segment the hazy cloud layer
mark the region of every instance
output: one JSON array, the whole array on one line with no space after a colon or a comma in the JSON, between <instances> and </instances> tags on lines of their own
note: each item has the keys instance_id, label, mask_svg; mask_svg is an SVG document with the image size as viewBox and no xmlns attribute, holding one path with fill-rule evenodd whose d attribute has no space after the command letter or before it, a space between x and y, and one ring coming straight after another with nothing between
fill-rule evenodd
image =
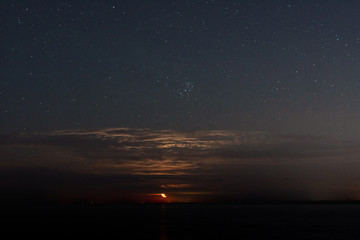
<instances>
[{"instance_id":1,"label":"hazy cloud layer","mask_svg":"<svg viewBox=\"0 0 360 240\"><path fill-rule=\"evenodd\" d=\"M325 137L305 136L275 136L260 132L206 131L183 132L179 131L117 128L110 129L63 131L29 135L5 136L0 137L0 153L1 189L3 193L25 192L29 194L41 194L56 198L72 198L117 201L123 199L139 201L147 194L164 191L168 193L170 201L204 201L256 199L296 199L300 200L339 199L358 199L360 186L359 143L339 141Z\"/></svg>"}]
</instances>

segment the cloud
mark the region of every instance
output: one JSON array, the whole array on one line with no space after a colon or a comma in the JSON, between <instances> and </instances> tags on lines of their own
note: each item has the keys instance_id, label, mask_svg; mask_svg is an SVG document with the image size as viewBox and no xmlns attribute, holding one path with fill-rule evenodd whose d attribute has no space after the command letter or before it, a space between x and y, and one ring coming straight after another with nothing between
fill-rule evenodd
<instances>
[{"instance_id":1,"label":"cloud","mask_svg":"<svg viewBox=\"0 0 360 240\"><path fill-rule=\"evenodd\" d=\"M162 188L167 189L174 189L187 188L191 187L191 184L165 184L161 185Z\"/></svg>"},{"instance_id":2,"label":"cloud","mask_svg":"<svg viewBox=\"0 0 360 240\"><path fill-rule=\"evenodd\" d=\"M71 189L78 185L79 192L86 196L89 191L80 190L95 188L103 197L116 190L124 197L126 192L145 193L165 189L174 195L186 192L194 201L197 192L199 198L210 199L209 194L199 193L212 193L212 199L274 198L321 199L352 198L359 195L356 191L360 166L358 160L360 155L358 143L347 142L325 137L288 135L273 135L260 132L212 131L186 131L113 128L111 129L57 131L46 133L28 135L6 136L0 137L0 171L10 170L15 173L19 169L43 169L40 171L57 171L54 175L39 174L47 181L53 184L54 188L46 187L48 193L55 192L59 186L53 183L66 176L91 176L102 179L100 186L89 179L81 183L77 177L72 183L64 182L63 195L67 186ZM1 188L8 189L12 186L21 186L21 178L15 179L3 178ZM107 189L105 192L99 189Z\"/></svg>"}]
</instances>

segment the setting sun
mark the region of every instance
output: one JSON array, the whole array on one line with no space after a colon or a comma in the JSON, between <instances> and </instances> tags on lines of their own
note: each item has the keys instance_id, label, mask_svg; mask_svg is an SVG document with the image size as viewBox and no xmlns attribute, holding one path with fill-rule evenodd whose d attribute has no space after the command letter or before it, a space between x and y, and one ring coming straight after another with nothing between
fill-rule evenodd
<instances>
[{"instance_id":1,"label":"setting sun","mask_svg":"<svg viewBox=\"0 0 360 240\"><path fill-rule=\"evenodd\" d=\"M167 198L166 194L164 193L159 194L162 196L160 197Z\"/></svg>"}]
</instances>

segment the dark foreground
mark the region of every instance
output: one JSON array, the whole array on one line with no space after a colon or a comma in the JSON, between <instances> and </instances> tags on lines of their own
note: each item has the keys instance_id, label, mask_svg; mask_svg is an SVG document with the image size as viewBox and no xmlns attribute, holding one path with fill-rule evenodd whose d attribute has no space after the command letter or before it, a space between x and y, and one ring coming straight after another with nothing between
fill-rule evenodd
<instances>
[{"instance_id":1,"label":"dark foreground","mask_svg":"<svg viewBox=\"0 0 360 240\"><path fill-rule=\"evenodd\" d=\"M2 206L2 211L0 215L0 228L3 235L11 234L12 238L20 235L29 237L33 236L50 238L54 237L99 237L103 239L111 239L118 236L124 239L223 239L227 237L234 239L354 239L360 239L360 205L356 204L257 204L253 205L219 204L151 204L135 205L101 206L69 206L13 207Z\"/></svg>"}]
</instances>

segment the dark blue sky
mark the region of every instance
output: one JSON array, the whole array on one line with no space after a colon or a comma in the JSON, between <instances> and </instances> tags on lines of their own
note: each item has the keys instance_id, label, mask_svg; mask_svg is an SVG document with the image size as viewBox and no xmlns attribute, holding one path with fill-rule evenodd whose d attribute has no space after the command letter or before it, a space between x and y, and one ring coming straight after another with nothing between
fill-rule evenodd
<instances>
[{"instance_id":1,"label":"dark blue sky","mask_svg":"<svg viewBox=\"0 0 360 240\"><path fill-rule=\"evenodd\" d=\"M3 146L0 151L0 171L4 172L0 192L41 192L47 196L56 192L70 198L77 191L82 199L111 197L114 189L123 189L114 199L128 196L153 196L166 189L172 192L174 201L204 200L210 192L215 199L239 199L248 197L314 199L359 199L358 157L360 121L360 2L323 0L303 1L222 1L218 0L176 1L136 1L2 0L0 6L0 142ZM33 176L48 184L24 188L20 178L31 185ZM61 182L68 177L73 177L73 183ZM30 179L17 177L24 174Z\"/></svg>"},{"instance_id":2,"label":"dark blue sky","mask_svg":"<svg viewBox=\"0 0 360 240\"><path fill-rule=\"evenodd\" d=\"M271 131L277 133L298 133L328 135L357 138L359 114L360 32L358 9L360 4L356 1L208 1L2 1L0 31L1 60L0 105L1 132L8 133L43 131L61 129L119 127L145 127L159 129L223 129Z\"/></svg>"}]
</instances>

